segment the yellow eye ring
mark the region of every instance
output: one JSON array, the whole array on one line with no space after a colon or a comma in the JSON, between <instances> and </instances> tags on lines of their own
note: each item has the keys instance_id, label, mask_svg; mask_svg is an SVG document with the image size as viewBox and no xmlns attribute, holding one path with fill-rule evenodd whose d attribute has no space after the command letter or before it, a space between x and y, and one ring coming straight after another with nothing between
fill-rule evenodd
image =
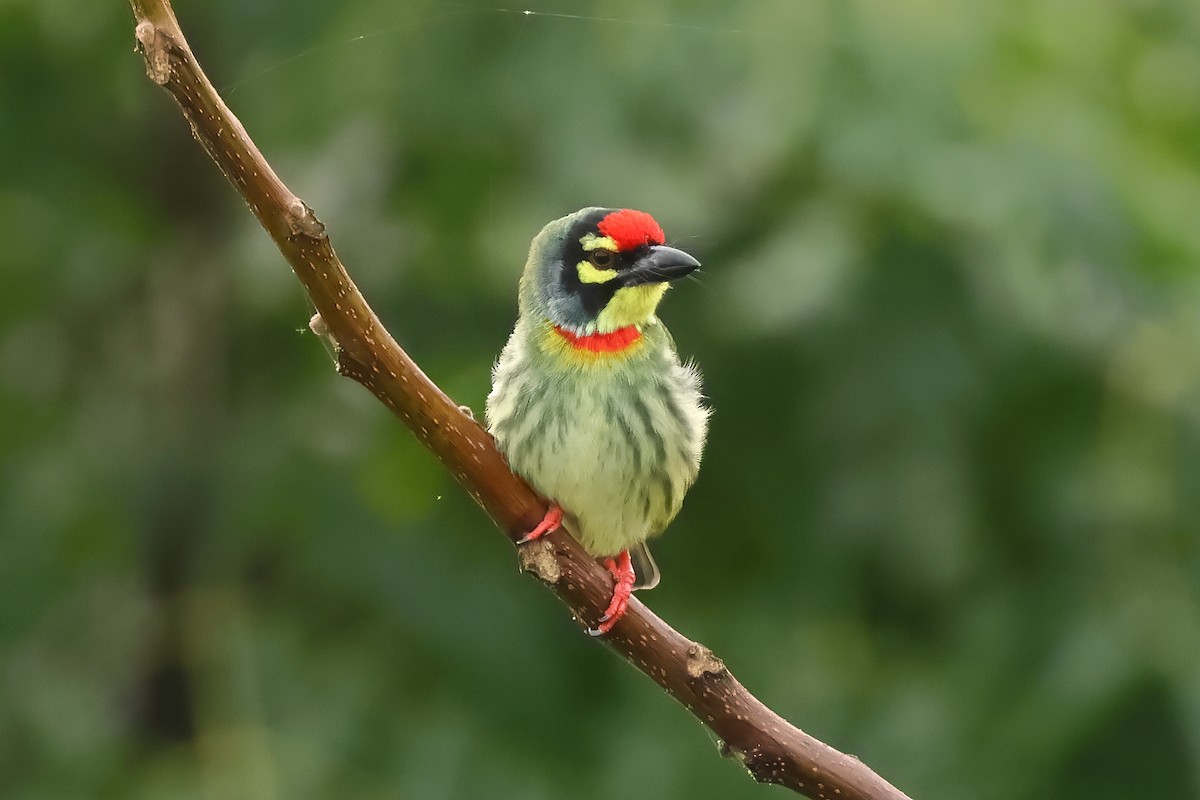
<instances>
[{"instance_id":1,"label":"yellow eye ring","mask_svg":"<svg viewBox=\"0 0 1200 800\"><path fill-rule=\"evenodd\" d=\"M598 248L588 253L588 258L592 265L600 269L611 269L615 260L615 253L610 250L602 248Z\"/></svg>"}]
</instances>

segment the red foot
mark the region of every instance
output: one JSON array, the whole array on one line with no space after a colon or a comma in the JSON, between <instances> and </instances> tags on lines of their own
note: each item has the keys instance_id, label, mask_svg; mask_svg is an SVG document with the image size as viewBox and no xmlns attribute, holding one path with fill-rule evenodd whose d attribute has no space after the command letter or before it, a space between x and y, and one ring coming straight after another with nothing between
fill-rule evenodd
<instances>
[{"instance_id":1,"label":"red foot","mask_svg":"<svg viewBox=\"0 0 1200 800\"><path fill-rule=\"evenodd\" d=\"M552 504L541 522L531 531L517 541L518 546L535 540L559 528L563 515L563 511L561 507L556 504Z\"/></svg>"},{"instance_id":2,"label":"red foot","mask_svg":"<svg viewBox=\"0 0 1200 800\"><path fill-rule=\"evenodd\" d=\"M614 579L613 595L607 608L595 629L589 629L588 633L593 636L605 635L610 631L626 612L635 579L635 574L629 553L625 549L614 559L606 559L603 563Z\"/></svg>"}]
</instances>

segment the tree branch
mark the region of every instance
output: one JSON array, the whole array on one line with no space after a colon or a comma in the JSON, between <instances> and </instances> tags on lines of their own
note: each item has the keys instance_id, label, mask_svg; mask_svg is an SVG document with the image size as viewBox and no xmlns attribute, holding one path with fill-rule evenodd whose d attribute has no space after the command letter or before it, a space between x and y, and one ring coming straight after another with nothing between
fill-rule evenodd
<instances>
[{"instance_id":1,"label":"tree branch","mask_svg":"<svg viewBox=\"0 0 1200 800\"><path fill-rule=\"evenodd\" d=\"M202 71L188 45L167 0L130 0L137 21L136 36L150 78L168 91L178 103L198 142L235 186L292 267L338 346L340 372L362 384L402 419L424 445L436 456L513 542L536 525L547 509L544 501L511 472L486 431L443 393L397 344L361 295L333 250L323 226L311 209L282 183ZM794 727L749 693L709 649L682 636L635 599L606 640L614 649L673 696L721 739L721 754L737 758L757 781L784 785L815 800L908 800L905 796L853 756L843 754ZM595 625L611 594L611 577L567 533L557 532L518 549L521 570L533 573L557 594L578 619Z\"/></svg>"}]
</instances>

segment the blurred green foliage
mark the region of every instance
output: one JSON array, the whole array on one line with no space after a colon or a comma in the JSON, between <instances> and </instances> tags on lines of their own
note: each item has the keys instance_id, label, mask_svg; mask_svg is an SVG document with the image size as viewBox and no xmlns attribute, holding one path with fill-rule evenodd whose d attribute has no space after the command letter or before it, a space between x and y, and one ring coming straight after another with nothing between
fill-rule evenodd
<instances>
[{"instance_id":1,"label":"blurred green foliage","mask_svg":"<svg viewBox=\"0 0 1200 800\"><path fill-rule=\"evenodd\" d=\"M479 411L515 311L515 285L529 239L546 220L590 203L646 208L707 270L671 294L662 312L685 353L699 360L716 413L704 470L680 518L656 548L666 579L646 600L683 631L712 645L762 699L812 733L860 757L915 798L1200 798L1200 5L1188 0L1125 2L555 2L528 16L483 4L179 0L177 10L201 61L284 178L321 214L352 273L396 335L446 391ZM588 640L536 582L516 577L511 549L437 465L367 392L337 376L305 325L310 310L280 256L194 142L170 99L146 80L123 2L0 1L0 598L0 795L6 798L750 798L770 795L721 759L699 725L638 674Z\"/></svg>"}]
</instances>

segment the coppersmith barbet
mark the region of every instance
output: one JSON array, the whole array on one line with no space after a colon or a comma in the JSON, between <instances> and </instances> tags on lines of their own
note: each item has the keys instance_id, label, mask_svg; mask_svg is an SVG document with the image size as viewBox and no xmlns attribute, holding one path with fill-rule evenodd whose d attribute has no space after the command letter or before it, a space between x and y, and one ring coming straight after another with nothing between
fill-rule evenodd
<instances>
[{"instance_id":1,"label":"coppersmith barbet","mask_svg":"<svg viewBox=\"0 0 1200 800\"><path fill-rule=\"evenodd\" d=\"M520 283L518 321L496 364L486 410L488 427L513 470L553 503L544 520L521 541L529 541L563 525L593 557L601 558L615 580L613 597L594 634L606 634L625 612L632 589L654 587L660 576L645 542L663 531L680 510L685 494L697 476L710 413L702 398L698 370L680 361L672 337L655 313L670 283L693 272L700 263L687 253L666 245L662 229L648 213L627 209L586 208L547 224L533 240Z\"/></svg>"}]
</instances>

